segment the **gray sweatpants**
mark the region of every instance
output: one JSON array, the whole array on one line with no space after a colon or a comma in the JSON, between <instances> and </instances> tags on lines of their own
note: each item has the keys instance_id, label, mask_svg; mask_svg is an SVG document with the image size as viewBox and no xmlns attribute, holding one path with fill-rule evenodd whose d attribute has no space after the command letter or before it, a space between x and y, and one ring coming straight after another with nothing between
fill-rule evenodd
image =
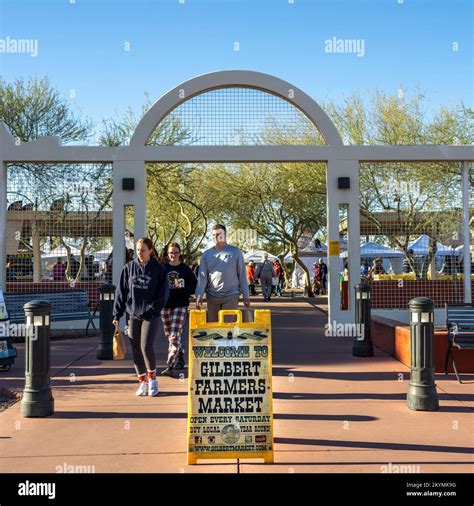
<instances>
[{"instance_id":1,"label":"gray sweatpants","mask_svg":"<svg viewBox=\"0 0 474 506\"><path fill-rule=\"evenodd\" d=\"M208 294L206 295L207 303L207 322L218 322L218 311L224 309L229 310L238 309L239 301L239 295L232 295L224 297L216 297Z\"/></svg>"},{"instance_id":2,"label":"gray sweatpants","mask_svg":"<svg viewBox=\"0 0 474 506\"><path fill-rule=\"evenodd\" d=\"M160 315L148 321L144 320L140 320L134 317L130 317L129 324L129 333L133 356L134 365L138 376L145 374L149 371L154 371L156 368L156 361L154 349L154 342L158 331L160 320Z\"/></svg>"}]
</instances>

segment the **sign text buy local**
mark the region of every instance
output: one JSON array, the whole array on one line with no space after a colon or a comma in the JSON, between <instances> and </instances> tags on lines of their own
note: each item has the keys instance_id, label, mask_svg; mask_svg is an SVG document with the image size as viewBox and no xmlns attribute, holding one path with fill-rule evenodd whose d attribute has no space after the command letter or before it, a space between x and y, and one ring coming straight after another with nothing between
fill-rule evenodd
<instances>
[{"instance_id":1,"label":"sign text buy local","mask_svg":"<svg viewBox=\"0 0 474 506\"><path fill-rule=\"evenodd\" d=\"M195 464L198 459L221 458L248 458L263 457L267 463L273 461L272 364L271 329L270 310L256 310L255 321L251 323L241 322L241 311L220 311L218 323L206 323L206 311L190 311L190 337L189 348L190 360L188 416L188 464ZM237 322L223 323L225 314L237 315Z\"/></svg>"}]
</instances>

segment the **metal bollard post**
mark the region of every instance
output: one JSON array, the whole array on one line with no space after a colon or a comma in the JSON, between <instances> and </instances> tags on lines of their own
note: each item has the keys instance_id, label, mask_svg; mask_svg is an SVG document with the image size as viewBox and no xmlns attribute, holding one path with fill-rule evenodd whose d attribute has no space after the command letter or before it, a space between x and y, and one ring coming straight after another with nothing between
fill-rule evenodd
<instances>
[{"instance_id":1,"label":"metal bollard post","mask_svg":"<svg viewBox=\"0 0 474 506\"><path fill-rule=\"evenodd\" d=\"M364 357L371 357L374 355L373 346L371 339L371 287L367 284L357 284L355 287L355 311L356 335L353 342L353 348L352 352L353 356Z\"/></svg>"},{"instance_id":2,"label":"metal bollard post","mask_svg":"<svg viewBox=\"0 0 474 506\"><path fill-rule=\"evenodd\" d=\"M109 283L105 283L98 288L100 299L99 305L100 315L99 321L100 325L99 330L99 343L97 351L97 359L102 360L113 360L113 337L115 329L112 323L113 317L113 309L115 294L115 286Z\"/></svg>"},{"instance_id":3,"label":"metal bollard post","mask_svg":"<svg viewBox=\"0 0 474 506\"><path fill-rule=\"evenodd\" d=\"M421 297L410 300L409 305L411 316L411 332L410 339L411 361L411 369L410 382L407 395L407 405L410 410L430 411L435 411L439 409L439 405L434 378L434 301L428 298Z\"/></svg>"},{"instance_id":4,"label":"metal bollard post","mask_svg":"<svg viewBox=\"0 0 474 506\"><path fill-rule=\"evenodd\" d=\"M21 403L21 416L26 417L45 417L54 414L54 400L50 386L50 319L51 305L45 301L34 300L24 305L27 329L25 364L25 386Z\"/></svg>"}]
</instances>

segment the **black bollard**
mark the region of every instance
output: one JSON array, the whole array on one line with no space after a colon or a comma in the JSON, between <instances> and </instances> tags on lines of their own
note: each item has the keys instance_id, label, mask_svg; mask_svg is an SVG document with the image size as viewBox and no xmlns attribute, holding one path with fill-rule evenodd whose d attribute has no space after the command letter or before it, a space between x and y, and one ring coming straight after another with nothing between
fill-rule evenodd
<instances>
[{"instance_id":1,"label":"black bollard","mask_svg":"<svg viewBox=\"0 0 474 506\"><path fill-rule=\"evenodd\" d=\"M50 385L50 319L51 305L45 301L34 300L24 305L27 332L26 339L25 372L25 386L21 403L21 416L26 417L46 417L54 414L54 401Z\"/></svg>"},{"instance_id":2,"label":"black bollard","mask_svg":"<svg viewBox=\"0 0 474 506\"><path fill-rule=\"evenodd\" d=\"M353 356L364 357L371 357L374 355L373 346L371 339L371 287L367 284L357 284L355 287L355 313L356 333L353 343Z\"/></svg>"},{"instance_id":3,"label":"black bollard","mask_svg":"<svg viewBox=\"0 0 474 506\"><path fill-rule=\"evenodd\" d=\"M99 343L97 351L97 359L102 360L113 360L113 337L115 329L112 323L113 317L113 308L115 296L115 286L109 283L105 283L98 288L100 299L99 305L100 315L99 321L100 325L99 330Z\"/></svg>"},{"instance_id":4,"label":"black bollard","mask_svg":"<svg viewBox=\"0 0 474 506\"><path fill-rule=\"evenodd\" d=\"M439 409L439 405L434 378L434 301L428 298L421 297L410 300L409 307L411 312L410 337L411 363L411 369L410 382L407 397L407 405L410 410L430 411L435 411Z\"/></svg>"}]
</instances>

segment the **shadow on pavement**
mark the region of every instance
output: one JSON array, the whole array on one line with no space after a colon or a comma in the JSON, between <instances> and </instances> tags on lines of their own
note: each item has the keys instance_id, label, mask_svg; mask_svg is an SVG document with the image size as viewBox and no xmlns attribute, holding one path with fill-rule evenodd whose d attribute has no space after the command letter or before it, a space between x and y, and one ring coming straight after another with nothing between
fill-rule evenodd
<instances>
[{"instance_id":1,"label":"shadow on pavement","mask_svg":"<svg viewBox=\"0 0 474 506\"><path fill-rule=\"evenodd\" d=\"M359 461L351 463L349 462L330 462L326 461L316 462L297 461L293 462L289 461L279 461L274 464L279 465L311 466L344 466L344 467L352 465L360 466L367 465L383 465L387 466L387 461ZM391 465L396 465L400 464L406 466L430 464L437 465L463 465L470 464L473 462L469 461L454 462L448 461L444 462L438 461L410 461L408 464L407 461L396 461L390 460ZM252 463L251 466L260 466L264 467L268 465L262 462ZM245 465L247 462L240 462L241 465ZM279 455L287 452L279 452Z\"/></svg>"},{"instance_id":2,"label":"shadow on pavement","mask_svg":"<svg viewBox=\"0 0 474 506\"><path fill-rule=\"evenodd\" d=\"M362 415L330 415L308 414L297 414L277 413L273 415L275 420L283 419L290 420L299 420L318 421L323 420L330 421L350 421L361 422L374 421L380 419L377 417Z\"/></svg>"},{"instance_id":3,"label":"shadow on pavement","mask_svg":"<svg viewBox=\"0 0 474 506\"><path fill-rule=\"evenodd\" d=\"M337 372L315 371L307 371L299 369L286 367L273 367L273 376L289 376L290 373L295 377L299 377L323 379L329 379L349 381L393 381L399 381L400 376L401 374L404 380L410 380L410 372L400 372L396 371L390 372L385 371L381 372L374 371L366 372Z\"/></svg>"},{"instance_id":4,"label":"shadow on pavement","mask_svg":"<svg viewBox=\"0 0 474 506\"><path fill-rule=\"evenodd\" d=\"M72 411L70 412L56 412L49 418L74 419L135 419L139 418L148 419L187 419L187 413L179 413L135 412L130 413L120 412L102 412Z\"/></svg>"},{"instance_id":5,"label":"shadow on pavement","mask_svg":"<svg viewBox=\"0 0 474 506\"><path fill-rule=\"evenodd\" d=\"M406 393L351 393L347 392L341 393L301 393L279 392L274 392L273 399L296 400L318 400L341 399L367 399L390 400L406 400ZM449 394L439 393L438 396L439 400L450 400L454 400L470 401L474 401L474 394Z\"/></svg>"},{"instance_id":6,"label":"shadow on pavement","mask_svg":"<svg viewBox=\"0 0 474 506\"><path fill-rule=\"evenodd\" d=\"M303 445L312 446L328 446L350 448L382 450L415 451L450 453L457 453L474 454L473 448L467 447L456 447L414 444L402 443L385 443L356 441L326 440L282 438L276 437L274 441L278 444Z\"/></svg>"}]
</instances>

